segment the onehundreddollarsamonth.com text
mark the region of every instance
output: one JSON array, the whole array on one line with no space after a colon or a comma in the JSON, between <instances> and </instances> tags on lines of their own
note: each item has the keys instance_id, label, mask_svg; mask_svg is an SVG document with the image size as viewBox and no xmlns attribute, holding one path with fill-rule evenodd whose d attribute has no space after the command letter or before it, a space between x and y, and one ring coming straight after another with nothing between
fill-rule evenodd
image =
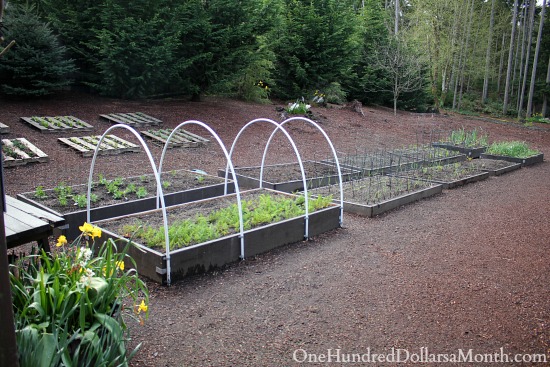
<instances>
[{"instance_id":1,"label":"onehundreddollarsamonth.com text","mask_svg":"<svg viewBox=\"0 0 550 367\"><path fill-rule=\"evenodd\" d=\"M295 349L292 355L293 361L300 363L546 363L550 359L545 353L523 354L507 353L502 347L496 352L478 352L472 349L459 349L451 353L432 353L426 346L414 351L406 349L398 348L392 348L384 353L375 353L370 347L362 352L347 352L339 348L331 349L318 353L310 352L304 349Z\"/></svg>"}]
</instances>

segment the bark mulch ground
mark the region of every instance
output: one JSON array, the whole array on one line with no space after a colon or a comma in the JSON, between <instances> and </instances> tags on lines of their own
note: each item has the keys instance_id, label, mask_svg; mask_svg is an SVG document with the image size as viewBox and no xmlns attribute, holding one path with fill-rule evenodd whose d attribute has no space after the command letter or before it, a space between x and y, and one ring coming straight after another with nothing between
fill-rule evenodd
<instances>
[{"instance_id":1,"label":"bark mulch ground","mask_svg":"<svg viewBox=\"0 0 550 367\"><path fill-rule=\"evenodd\" d=\"M402 357L429 353L476 354L545 354L550 362L550 241L550 163L546 162L461 187L371 219L345 214L344 228L237 263L211 273L185 279L168 288L151 283L150 317L144 326L131 326L132 343L144 343L132 366L292 366L310 356L332 353L332 366L354 354L386 354L399 349ZM35 101L2 101L0 121L12 129L7 138L26 137L50 156L50 161L4 170L7 195L34 190L37 185L53 188L61 181L73 184L86 183L91 159L81 157L58 143L56 134L41 134L18 120L22 116L73 115L93 125L98 135L111 125L99 119L99 113L142 112L163 120L163 127L173 127L189 118L208 122L228 146L244 123L258 117L280 119L274 105L262 105L212 98L196 103L178 99L157 101L122 101L76 94ZM431 129L483 128L491 141L505 139L523 140L550 155L550 128L544 124L528 128L510 122L448 115L398 113L396 117L386 108L363 107L365 117L348 109L314 109L314 113L340 152L367 149L387 150L415 143ZM223 155L214 140L204 148L171 148L165 169L202 169L210 173L226 166ZM106 175L127 177L150 173L144 152L98 157L98 171ZM257 165L272 128L266 124L254 126L244 134L234 162L241 167ZM293 123L288 127L305 159L330 156L321 137L308 125ZM268 163L286 163L292 152L283 136L271 145ZM152 154L158 164L162 148L151 146ZM132 141L132 135L122 131L114 133ZM185 128L209 138L203 129ZM474 361L464 365L485 365Z\"/></svg>"}]
</instances>

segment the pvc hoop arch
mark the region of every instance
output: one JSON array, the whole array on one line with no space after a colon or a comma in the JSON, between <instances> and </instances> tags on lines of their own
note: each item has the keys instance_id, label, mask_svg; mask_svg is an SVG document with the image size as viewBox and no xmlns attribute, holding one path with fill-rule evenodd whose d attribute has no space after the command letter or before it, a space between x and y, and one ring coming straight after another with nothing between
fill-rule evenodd
<instances>
[{"instance_id":1,"label":"pvc hoop arch","mask_svg":"<svg viewBox=\"0 0 550 367\"><path fill-rule=\"evenodd\" d=\"M270 119L264 118L259 118L251 121L241 128L241 129L235 138L232 144L229 155L230 159L231 159L238 140L244 131L250 126L256 123L263 122L267 122L275 125L275 131L280 130L283 132L289 141L294 151L297 158L302 176L302 181L304 186L305 202L304 201L305 209L305 229L304 238L309 238L309 210L306 178L301 157L292 137L288 133L280 124ZM264 159L262 159L262 164L260 168L260 179L259 188L263 188L263 177ZM224 193L227 194L228 167L226 167Z\"/></svg>"},{"instance_id":2,"label":"pvc hoop arch","mask_svg":"<svg viewBox=\"0 0 550 367\"><path fill-rule=\"evenodd\" d=\"M279 124L282 130L282 126L292 121L303 121L312 125L320 131L325 138L333 154L336 164L338 173L340 194L340 227L343 223L344 210L343 189L341 169L334 145L326 133L317 123L310 119L303 117L290 117ZM269 146L274 136L278 129L275 129L272 133L266 145L262 159L262 169L263 167ZM307 197L307 192L304 186L304 193ZM260 175L260 179L262 178Z\"/></svg>"},{"instance_id":3,"label":"pvc hoop arch","mask_svg":"<svg viewBox=\"0 0 550 367\"><path fill-rule=\"evenodd\" d=\"M184 126L190 124L198 125L204 128L215 138L222 150L230 167L233 178L239 213L239 231L241 259L245 259L244 236L244 227L242 211L241 196L236 177L235 171L229 155L223 143L216 132L206 124L200 121L194 120L189 120L179 124L176 128L174 128L168 137L164 146L159 164L159 174L162 173L162 167L165 155L168 147L173 135ZM160 196L160 190L156 192ZM169 248L167 248L167 256L168 254Z\"/></svg>"},{"instance_id":4,"label":"pvc hoop arch","mask_svg":"<svg viewBox=\"0 0 550 367\"><path fill-rule=\"evenodd\" d=\"M130 131L138 140L144 149L151 164L152 169L155 176L157 187L157 192L162 192L162 188L159 175L155 165L154 160L147 145L141 136L137 132L135 129L127 125L121 124L117 124L109 128L104 132L96 146L92 160L88 182L86 219L89 224L90 222L90 211L91 189L93 176L93 172L98 152L102 142L107 134L112 130L119 128L123 128ZM160 195L161 199L161 205L163 216L166 252L167 268L167 285L170 286L171 282L170 256L169 253L169 242L166 209L164 199L164 195Z\"/></svg>"}]
</instances>

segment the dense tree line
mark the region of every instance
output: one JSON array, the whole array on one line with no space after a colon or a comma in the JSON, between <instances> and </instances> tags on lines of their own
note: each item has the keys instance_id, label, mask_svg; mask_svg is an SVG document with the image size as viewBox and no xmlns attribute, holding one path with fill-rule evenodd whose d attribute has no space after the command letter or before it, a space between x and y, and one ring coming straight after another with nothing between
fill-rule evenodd
<instances>
[{"instance_id":1,"label":"dense tree line","mask_svg":"<svg viewBox=\"0 0 550 367\"><path fill-rule=\"evenodd\" d=\"M167 0L80 0L12 0L6 10L6 23L40 21L42 26L32 25L34 33L41 33L32 39L17 27L8 27L4 37L18 41L12 52L0 62L1 93L24 94L30 86L18 78L27 70L25 50L45 50L43 43L49 42L49 54L37 57L51 65L53 58L58 69L43 74L56 75L60 87L69 83L87 86L104 95L126 98L137 98L181 94L197 99L207 93L224 94L251 100L308 98L320 90L330 103L356 99L366 103L379 103L420 110L429 107L521 115L531 113L545 101L550 41L544 28L542 8L532 0ZM56 84L50 82L49 87L27 94L44 94L55 90ZM39 80L41 75L36 71L30 79Z\"/></svg>"}]
</instances>

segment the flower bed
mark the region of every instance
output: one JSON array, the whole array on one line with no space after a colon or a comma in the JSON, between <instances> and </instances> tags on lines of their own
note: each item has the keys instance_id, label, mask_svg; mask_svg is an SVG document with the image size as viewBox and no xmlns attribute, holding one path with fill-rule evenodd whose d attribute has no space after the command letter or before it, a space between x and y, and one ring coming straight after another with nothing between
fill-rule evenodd
<instances>
[{"instance_id":1,"label":"flower bed","mask_svg":"<svg viewBox=\"0 0 550 367\"><path fill-rule=\"evenodd\" d=\"M102 235L100 229L86 223L81 227L82 234L70 245L64 236L58 238L56 250L51 253L43 252L25 257L10 267L10 278L19 362L19 366L86 366L115 365L126 366L139 347L128 351L125 344L129 339L129 331L126 325L127 315L143 324L148 315L148 302L149 296L147 286L132 267L133 261L127 254L127 248L116 248L111 240L96 246L92 239Z\"/></svg>"},{"instance_id":2,"label":"flower bed","mask_svg":"<svg viewBox=\"0 0 550 367\"><path fill-rule=\"evenodd\" d=\"M48 162L50 158L46 154L24 138L19 138L15 139L2 139L2 143L3 163L4 167L11 167L39 162L39 163Z\"/></svg>"},{"instance_id":3,"label":"flower bed","mask_svg":"<svg viewBox=\"0 0 550 367\"><path fill-rule=\"evenodd\" d=\"M263 187L284 192L290 193L303 190L304 188L299 163L291 163L268 165L264 166L263 177ZM328 163L313 161L304 161L303 164L308 189L332 184L338 182L338 174L336 166ZM248 188L255 188L259 187L260 166L242 167L235 168L236 176L240 186ZM346 181L360 176L360 171L341 167L342 180ZM226 174L225 170L219 170L218 175L224 178Z\"/></svg>"},{"instance_id":4,"label":"flower bed","mask_svg":"<svg viewBox=\"0 0 550 367\"><path fill-rule=\"evenodd\" d=\"M162 121L158 119L143 113L139 112L135 112L131 113L118 113L104 114L100 114L100 117L112 123L119 124L124 124L136 127L140 127L153 126L159 125Z\"/></svg>"},{"instance_id":5,"label":"flower bed","mask_svg":"<svg viewBox=\"0 0 550 367\"><path fill-rule=\"evenodd\" d=\"M139 146L114 135L106 135L103 140L97 153L103 155L112 154L118 154L128 152L139 152L140 148ZM58 138L61 143L66 145L80 153L84 157L92 157L101 137L102 136L84 136L82 137Z\"/></svg>"},{"instance_id":6,"label":"flower bed","mask_svg":"<svg viewBox=\"0 0 550 367\"><path fill-rule=\"evenodd\" d=\"M48 116L41 117L37 116L30 117L20 117L24 122L38 129L42 132L48 133L55 132L74 130L83 131L90 131L93 127L93 126L73 116L56 116L52 117Z\"/></svg>"},{"instance_id":7,"label":"flower bed","mask_svg":"<svg viewBox=\"0 0 550 367\"><path fill-rule=\"evenodd\" d=\"M469 183L485 179L489 177L489 173L472 166L467 161L463 161L445 165L428 166L405 172L400 173L399 176L414 179L427 181L442 185L444 189L449 189Z\"/></svg>"},{"instance_id":8,"label":"flower bed","mask_svg":"<svg viewBox=\"0 0 550 367\"><path fill-rule=\"evenodd\" d=\"M170 252L171 266L171 281L193 274L208 271L238 260L240 256L240 239L238 231L238 209L236 205L236 195L225 196L174 206L167 209L171 244L174 250ZM304 197L264 189L242 192L243 209L245 221L245 231L244 235L245 257L253 256L287 244L304 240L305 218L303 214ZM163 236L163 223L160 209L149 212L97 222L105 235L124 241L133 236L130 232L142 228L134 234L140 238L132 238L136 245L130 249L130 253L137 263L137 268L141 274L159 283L165 282L167 270L165 249L155 244L149 245L147 241L152 238L162 244L164 239L155 236ZM314 236L329 230L339 227L340 208L326 199L317 202L327 206L311 212L309 216L309 235ZM185 244L186 233L191 233L189 242ZM207 235L213 232L219 234L213 239ZM310 205L312 209L316 201L311 198ZM286 212L290 216L281 216L280 212ZM212 229L213 223L217 224L216 230Z\"/></svg>"},{"instance_id":9,"label":"flower bed","mask_svg":"<svg viewBox=\"0 0 550 367\"><path fill-rule=\"evenodd\" d=\"M344 211L369 217L373 217L395 208L438 194L442 192L442 185L432 183L424 181L413 180L406 178L377 175L343 183ZM333 185L311 190L311 195L332 195L335 203L339 203L339 185Z\"/></svg>"},{"instance_id":10,"label":"flower bed","mask_svg":"<svg viewBox=\"0 0 550 367\"><path fill-rule=\"evenodd\" d=\"M90 218L94 221L155 209L157 205L156 198L156 181L153 174L108 180L99 175L92 187ZM48 189L38 186L34 192L21 193L17 195L18 199L26 202L65 218L66 222L65 235L70 238L74 238L79 235L78 226L86 220L87 185L68 186L61 182L56 188ZM167 206L223 195L224 191L224 180L218 177L185 170L163 172L161 178L165 200ZM234 187L231 181L228 186L228 191L233 193Z\"/></svg>"}]
</instances>

